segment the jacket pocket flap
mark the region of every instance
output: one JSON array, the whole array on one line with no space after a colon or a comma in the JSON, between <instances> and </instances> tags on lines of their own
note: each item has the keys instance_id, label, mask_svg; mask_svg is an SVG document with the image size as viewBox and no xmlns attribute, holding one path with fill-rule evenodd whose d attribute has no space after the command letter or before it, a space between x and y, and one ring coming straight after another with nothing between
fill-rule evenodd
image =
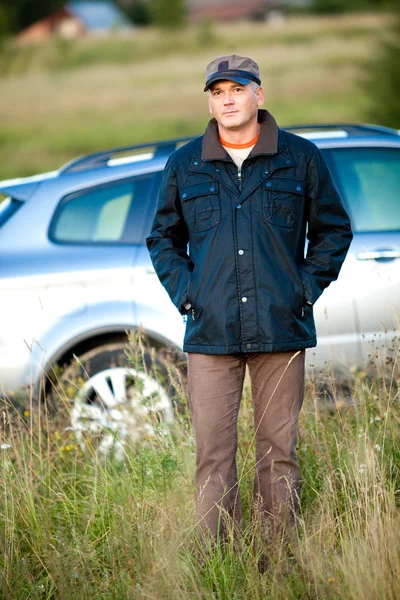
<instances>
[{"instance_id":1,"label":"jacket pocket flap","mask_svg":"<svg viewBox=\"0 0 400 600\"><path fill-rule=\"evenodd\" d=\"M186 187L181 190L181 197L182 201L188 200L193 198L212 195L218 193L218 182L214 181L209 181L201 183Z\"/></svg>"},{"instance_id":2,"label":"jacket pocket flap","mask_svg":"<svg viewBox=\"0 0 400 600\"><path fill-rule=\"evenodd\" d=\"M264 187L267 191L271 191L286 192L303 195L304 190L304 184L302 181L290 179L280 178L271 178L264 183Z\"/></svg>"}]
</instances>

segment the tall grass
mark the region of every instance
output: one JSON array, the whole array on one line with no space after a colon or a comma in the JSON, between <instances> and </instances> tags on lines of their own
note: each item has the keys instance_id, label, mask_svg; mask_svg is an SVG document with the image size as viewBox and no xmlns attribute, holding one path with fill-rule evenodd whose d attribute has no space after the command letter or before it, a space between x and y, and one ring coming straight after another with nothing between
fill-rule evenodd
<instances>
[{"instance_id":1,"label":"tall grass","mask_svg":"<svg viewBox=\"0 0 400 600\"><path fill-rule=\"evenodd\" d=\"M361 372L355 373L348 389L351 399L344 400L337 382L328 372L324 379L332 400L321 403L320 377L309 377L301 418L298 454L302 473L300 521L289 543L280 541L259 547L253 543L257 532L249 520L255 457L252 442L252 405L247 383L241 408L238 459L246 527L238 545L231 542L205 553L197 537L194 486L194 442L187 410L182 409L169 433L155 427L156 435L127 446L123 461L98 455L88 437L84 452L68 427L68 410L55 419L29 405L15 412L7 401L2 412L1 457L0 559L1 567L0 597L7 599L75 599L97 598L124 599L266 599L397 599L400 580L400 522L399 501L400 479L400 376L397 351L389 368L383 365L372 378ZM262 575L256 566L262 550L269 559L271 567ZM181 392L180 403L185 408L186 399Z\"/></svg>"}]
</instances>

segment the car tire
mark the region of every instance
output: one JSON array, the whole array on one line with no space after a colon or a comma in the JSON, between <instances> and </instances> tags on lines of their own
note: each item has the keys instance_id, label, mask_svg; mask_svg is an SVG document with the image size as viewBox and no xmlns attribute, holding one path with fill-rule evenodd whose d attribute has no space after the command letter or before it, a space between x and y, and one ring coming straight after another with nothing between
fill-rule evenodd
<instances>
[{"instance_id":1,"label":"car tire","mask_svg":"<svg viewBox=\"0 0 400 600\"><path fill-rule=\"evenodd\" d=\"M177 364L177 356L169 351L133 343L128 344L122 340L115 340L100 344L73 357L57 376L52 375L50 392L46 395L45 403L49 411L58 422L59 426L71 431L82 450L87 450L89 446L102 454L113 454L122 459L127 444L152 437L159 431L166 432L174 420L176 414L184 408L184 366Z\"/></svg>"}]
</instances>

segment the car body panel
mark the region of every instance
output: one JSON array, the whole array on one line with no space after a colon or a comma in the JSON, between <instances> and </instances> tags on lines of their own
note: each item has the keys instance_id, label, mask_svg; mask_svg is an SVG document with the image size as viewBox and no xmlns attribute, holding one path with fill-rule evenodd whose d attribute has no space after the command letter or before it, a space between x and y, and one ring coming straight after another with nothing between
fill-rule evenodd
<instances>
[{"instance_id":1,"label":"car body panel","mask_svg":"<svg viewBox=\"0 0 400 600\"><path fill-rule=\"evenodd\" d=\"M391 140L385 142L367 139L362 142L356 141L347 147L332 144L325 154L330 169L353 222L354 234L352 243L338 281L331 289L352 299L355 311L355 324L359 340L360 358L355 364L367 365L370 359L378 352L383 363L388 353L393 351L393 343L398 336L400 320L400 146ZM356 153L356 165L362 165L364 158L364 174L358 173L357 181L348 186L346 169L353 178L357 170L350 170ZM385 175L380 168L391 155L392 159L388 180L377 180L377 174ZM342 171L332 157L338 148L347 167ZM333 307L335 302L330 302L330 288L322 295ZM360 210L363 217L360 222L354 215ZM346 281L346 272L351 275ZM365 178L365 170L369 176ZM362 225L363 231L359 230Z\"/></svg>"},{"instance_id":2,"label":"car body panel","mask_svg":"<svg viewBox=\"0 0 400 600\"><path fill-rule=\"evenodd\" d=\"M182 348L185 325L182 317L171 301L165 289L160 283L151 262L147 248L143 247L138 250L137 259L137 265L134 271L135 305L135 323L145 331L158 332L162 339L170 340L171 345L178 348Z\"/></svg>"},{"instance_id":3,"label":"car body panel","mask_svg":"<svg viewBox=\"0 0 400 600\"><path fill-rule=\"evenodd\" d=\"M120 332L132 328L142 329L150 339L159 344L182 348L185 325L157 278L143 240L150 227L156 204L157 190L168 154L154 152L151 157L114 160L99 168L85 167L85 157L59 171L20 180L0 182L0 191L25 202L0 229L0 393L6 394L38 381L43 368L56 362L76 345L102 333ZM371 352L371 340L378 337L382 346L398 334L400 308L400 258L384 259L365 258L365 253L385 250L395 253L400 252L400 231L387 233L356 233L338 279L323 294L314 306L319 345L307 352L307 365L321 367L330 361L350 367L361 364ZM111 244L104 243L88 244L55 242L48 231L60 204L68 195L87 191L100 186L129 181L149 173L154 174L152 195L144 201L140 231L141 243ZM323 152L338 148L400 148L400 136L379 134L334 136L328 132L325 137L319 136L316 142ZM333 172L338 188L342 184Z\"/></svg>"}]
</instances>

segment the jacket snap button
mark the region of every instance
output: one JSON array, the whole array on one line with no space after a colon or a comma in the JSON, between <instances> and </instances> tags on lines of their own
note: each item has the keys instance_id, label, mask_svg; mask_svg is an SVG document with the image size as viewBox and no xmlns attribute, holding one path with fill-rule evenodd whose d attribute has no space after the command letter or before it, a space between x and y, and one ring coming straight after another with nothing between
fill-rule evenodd
<instances>
[{"instance_id":1,"label":"jacket snap button","mask_svg":"<svg viewBox=\"0 0 400 600\"><path fill-rule=\"evenodd\" d=\"M210 187L210 191L212 192L215 191L215 187Z\"/></svg>"},{"instance_id":2,"label":"jacket snap button","mask_svg":"<svg viewBox=\"0 0 400 600\"><path fill-rule=\"evenodd\" d=\"M267 182L266 186L269 187L271 187L271 183L269 182Z\"/></svg>"},{"instance_id":3,"label":"jacket snap button","mask_svg":"<svg viewBox=\"0 0 400 600\"><path fill-rule=\"evenodd\" d=\"M289 163L292 161L288 160L286 162L287 164L291 164Z\"/></svg>"},{"instance_id":4,"label":"jacket snap button","mask_svg":"<svg viewBox=\"0 0 400 600\"><path fill-rule=\"evenodd\" d=\"M217 173L218 172L221 170L218 168L215 169Z\"/></svg>"},{"instance_id":5,"label":"jacket snap button","mask_svg":"<svg viewBox=\"0 0 400 600\"><path fill-rule=\"evenodd\" d=\"M265 170L265 174L269 174L269 170Z\"/></svg>"},{"instance_id":6,"label":"jacket snap button","mask_svg":"<svg viewBox=\"0 0 400 600\"><path fill-rule=\"evenodd\" d=\"M194 165L197 166L198 165L198 161L194 161Z\"/></svg>"},{"instance_id":7,"label":"jacket snap button","mask_svg":"<svg viewBox=\"0 0 400 600\"><path fill-rule=\"evenodd\" d=\"M239 209L241 209L242 205L241 207L241 204L238 204L236 208Z\"/></svg>"},{"instance_id":8,"label":"jacket snap button","mask_svg":"<svg viewBox=\"0 0 400 600\"><path fill-rule=\"evenodd\" d=\"M243 303L247 302L247 297L242 297L242 302L245 302Z\"/></svg>"},{"instance_id":9,"label":"jacket snap button","mask_svg":"<svg viewBox=\"0 0 400 600\"><path fill-rule=\"evenodd\" d=\"M251 343L247 343L246 346L246 348L249 348L247 349L251 348L252 344Z\"/></svg>"},{"instance_id":10,"label":"jacket snap button","mask_svg":"<svg viewBox=\"0 0 400 600\"><path fill-rule=\"evenodd\" d=\"M244 253L244 251L243 250L239 250L238 253L239 255L243 255Z\"/></svg>"},{"instance_id":11,"label":"jacket snap button","mask_svg":"<svg viewBox=\"0 0 400 600\"><path fill-rule=\"evenodd\" d=\"M301 191L301 187L299 186L297 186L296 189L297 191Z\"/></svg>"},{"instance_id":12,"label":"jacket snap button","mask_svg":"<svg viewBox=\"0 0 400 600\"><path fill-rule=\"evenodd\" d=\"M182 196L183 199L187 197L187 195L185 192Z\"/></svg>"}]
</instances>

